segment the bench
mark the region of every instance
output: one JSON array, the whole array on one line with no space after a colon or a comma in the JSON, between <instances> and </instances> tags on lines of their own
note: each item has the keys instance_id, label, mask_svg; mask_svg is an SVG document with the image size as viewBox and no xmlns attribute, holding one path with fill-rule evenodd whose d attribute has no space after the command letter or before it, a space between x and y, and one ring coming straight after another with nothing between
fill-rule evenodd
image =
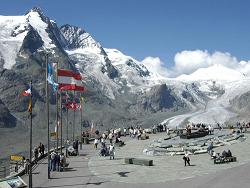
<instances>
[{"instance_id":1,"label":"bench","mask_svg":"<svg viewBox=\"0 0 250 188\"><path fill-rule=\"evenodd\" d=\"M125 164L132 164L146 166L153 166L153 160L145 159L131 158L125 158Z\"/></svg>"},{"instance_id":2,"label":"bench","mask_svg":"<svg viewBox=\"0 0 250 188\"><path fill-rule=\"evenodd\" d=\"M231 162L236 162L237 158L236 160L236 157L227 157L223 158L220 158L214 159L214 164L221 164Z\"/></svg>"},{"instance_id":3,"label":"bench","mask_svg":"<svg viewBox=\"0 0 250 188\"><path fill-rule=\"evenodd\" d=\"M133 164L133 159L135 158L125 158L125 164Z\"/></svg>"}]
</instances>

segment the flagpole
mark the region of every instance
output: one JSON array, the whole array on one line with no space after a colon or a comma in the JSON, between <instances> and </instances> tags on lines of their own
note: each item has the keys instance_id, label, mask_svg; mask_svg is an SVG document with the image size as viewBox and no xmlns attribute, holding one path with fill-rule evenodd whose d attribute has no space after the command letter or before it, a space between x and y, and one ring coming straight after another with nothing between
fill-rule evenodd
<instances>
[{"instance_id":1,"label":"flagpole","mask_svg":"<svg viewBox=\"0 0 250 188\"><path fill-rule=\"evenodd\" d=\"M48 89L49 91L48 84L48 79L47 81L48 77L48 55L47 52L45 57L46 65L46 81L45 79L46 87L46 103L47 119L47 129L48 145L47 143L48 147L47 145L48 149L48 153L47 151L48 155L48 179L50 179L50 134L49 119L49 100L48 91L49 93Z\"/></svg>"},{"instance_id":2,"label":"flagpole","mask_svg":"<svg viewBox=\"0 0 250 188\"><path fill-rule=\"evenodd\" d=\"M68 147L68 138L69 140L68 135L68 109L66 106L66 136L67 140L66 147L66 158L68 155L68 149L67 151ZM68 100L67 98L68 94L66 91L66 104Z\"/></svg>"},{"instance_id":3,"label":"flagpole","mask_svg":"<svg viewBox=\"0 0 250 188\"><path fill-rule=\"evenodd\" d=\"M73 141L75 141L75 111L74 109L73 120ZM74 101L75 99L75 90L74 92Z\"/></svg>"},{"instance_id":4,"label":"flagpole","mask_svg":"<svg viewBox=\"0 0 250 188\"><path fill-rule=\"evenodd\" d=\"M83 99L81 96L80 100L81 98L81 120L80 124L81 128L80 139L80 148L82 151L82 119L83 105Z\"/></svg>"},{"instance_id":5,"label":"flagpole","mask_svg":"<svg viewBox=\"0 0 250 188\"><path fill-rule=\"evenodd\" d=\"M28 108L30 109L28 109L30 113L30 156L29 171L29 188L32 188L32 79L30 82L30 91L31 89L30 97L29 106Z\"/></svg>"},{"instance_id":6,"label":"flagpole","mask_svg":"<svg viewBox=\"0 0 250 188\"><path fill-rule=\"evenodd\" d=\"M62 154L62 144L63 140L62 135L63 134L62 131L63 131L62 128L62 92L60 92L60 119L61 117L60 122L60 130L61 136L60 134L61 142L61 146L60 144L61 148L60 150Z\"/></svg>"},{"instance_id":7,"label":"flagpole","mask_svg":"<svg viewBox=\"0 0 250 188\"><path fill-rule=\"evenodd\" d=\"M58 96L59 94L57 90L56 93L56 149L58 152L59 139L58 135L59 131L58 130L58 122L59 120L58 113L59 115L58 111L59 105L58 100ZM56 75L56 83L58 83L58 70L59 62L57 62Z\"/></svg>"}]
</instances>

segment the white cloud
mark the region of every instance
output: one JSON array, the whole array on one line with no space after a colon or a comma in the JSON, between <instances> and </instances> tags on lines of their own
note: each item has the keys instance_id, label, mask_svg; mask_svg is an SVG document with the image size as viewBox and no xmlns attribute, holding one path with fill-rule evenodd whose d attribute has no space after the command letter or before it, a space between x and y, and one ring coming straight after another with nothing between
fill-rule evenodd
<instances>
[{"instance_id":1,"label":"white cloud","mask_svg":"<svg viewBox=\"0 0 250 188\"><path fill-rule=\"evenodd\" d=\"M208 51L195 50L197 51L185 51L179 52L176 54L174 59L175 63L175 67L173 67L174 72L178 75L179 74L189 74L201 67L208 67L210 63L209 54L206 52Z\"/></svg>"},{"instance_id":2,"label":"white cloud","mask_svg":"<svg viewBox=\"0 0 250 188\"><path fill-rule=\"evenodd\" d=\"M170 75L167 69L164 65L165 64L161 61L159 57L147 57L142 61L141 62L150 72L158 74L162 76L167 77Z\"/></svg>"},{"instance_id":3,"label":"white cloud","mask_svg":"<svg viewBox=\"0 0 250 188\"><path fill-rule=\"evenodd\" d=\"M205 68L211 66L211 65L220 64L229 68L236 68L239 66L239 62L238 62L236 57L234 57L229 53L218 52L218 51L213 53L213 54L208 53L207 51L196 50L194 51L186 51L178 52L175 56L175 66L171 69L175 70L177 76L178 75L185 74L189 74L195 71L200 68Z\"/></svg>"},{"instance_id":4,"label":"white cloud","mask_svg":"<svg viewBox=\"0 0 250 188\"><path fill-rule=\"evenodd\" d=\"M203 50L188 51L187 50L176 53L174 60L175 63L173 67L166 68L165 64L157 57L146 57L141 63L145 65L150 72L153 72L166 77L177 77L183 74L190 74L198 70L196 69L209 67L216 64L220 64L226 67L231 68L240 72L248 76L250 76L250 60L246 61L238 61L236 57L232 56L230 53L226 52L221 52L217 51L211 54L207 51L206 50L202 51Z\"/></svg>"},{"instance_id":5,"label":"white cloud","mask_svg":"<svg viewBox=\"0 0 250 188\"><path fill-rule=\"evenodd\" d=\"M237 70L243 74L250 77L250 60L246 61L240 61L229 53L227 52L221 52L217 51L211 54L207 51L198 50L190 51L187 50L176 53L174 60L175 63L173 67L169 67L169 68L166 67L164 62L161 61L160 58L156 57L146 57L141 63L145 65L149 71L160 75L166 77L177 77L183 74L190 74L198 70L196 69L209 67L216 64L219 64L232 69Z\"/></svg>"}]
</instances>

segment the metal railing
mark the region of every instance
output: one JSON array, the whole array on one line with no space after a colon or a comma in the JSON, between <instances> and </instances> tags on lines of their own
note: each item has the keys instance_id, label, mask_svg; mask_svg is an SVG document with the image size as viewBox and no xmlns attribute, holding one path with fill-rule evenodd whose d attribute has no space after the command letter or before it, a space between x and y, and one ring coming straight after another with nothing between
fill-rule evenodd
<instances>
[{"instance_id":1,"label":"metal railing","mask_svg":"<svg viewBox=\"0 0 250 188\"><path fill-rule=\"evenodd\" d=\"M19 162L10 162L9 166L0 166L0 178L4 178L20 171L20 169L25 167L25 162L23 161Z\"/></svg>"}]
</instances>

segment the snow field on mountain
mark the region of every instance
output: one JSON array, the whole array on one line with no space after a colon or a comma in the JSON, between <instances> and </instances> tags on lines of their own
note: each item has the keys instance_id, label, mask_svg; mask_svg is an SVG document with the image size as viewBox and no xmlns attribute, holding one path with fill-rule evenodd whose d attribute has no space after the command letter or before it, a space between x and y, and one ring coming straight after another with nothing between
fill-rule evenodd
<instances>
[{"instance_id":1,"label":"snow field on mountain","mask_svg":"<svg viewBox=\"0 0 250 188\"><path fill-rule=\"evenodd\" d=\"M235 70L231 69L219 64L215 64L207 68L201 68L189 75L182 75L176 78L178 80L192 81L205 80L220 80L231 81L244 79L245 77L243 74Z\"/></svg>"},{"instance_id":2,"label":"snow field on mountain","mask_svg":"<svg viewBox=\"0 0 250 188\"><path fill-rule=\"evenodd\" d=\"M30 25L38 32L44 43L44 47L47 49L50 49L56 47L53 43L48 34L46 30L48 26L48 24L44 22L43 22L41 18L37 12L31 11L26 16Z\"/></svg>"},{"instance_id":3,"label":"snow field on mountain","mask_svg":"<svg viewBox=\"0 0 250 188\"><path fill-rule=\"evenodd\" d=\"M10 69L16 63L15 60L22 44L25 37L27 33L27 31L25 31L25 26L27 26L26 20L26 16L0 16L0 29L1 27L0 36L0 59L3 59L4 63L2 68ZM16 36L12 35L11 37L12 33L17 35Z\"/></svg>"}]
</instances>

